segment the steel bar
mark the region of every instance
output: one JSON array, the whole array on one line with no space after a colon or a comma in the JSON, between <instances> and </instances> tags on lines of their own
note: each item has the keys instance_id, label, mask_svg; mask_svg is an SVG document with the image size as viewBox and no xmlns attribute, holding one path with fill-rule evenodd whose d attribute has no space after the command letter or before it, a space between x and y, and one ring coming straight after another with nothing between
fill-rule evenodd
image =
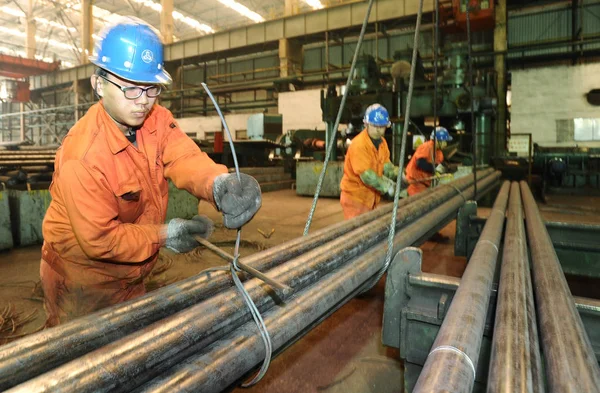
<instances>
[{"instance_id":1,"label":"steel bar","mask_svg":"<svg viewBox=\"0 0 600 393\"><path fill-rule=\"evenodd\" d=\"M20 160L4 160L0 159L0 166L36 166L48 164L54 164L54 158L50 159L42 159Z\"/></svg>"},{"instance_id":2,"label":"steel bar","mask_svg":"<svg viewBox=\"0 0 600 393\"><path fill-rule=\"evenodd\" d=\"M509 191L509 183L505 181L498 195L485 226L462 278L461 282L420 375L413 392L470 392L473 388L486 317L503 227Z\"/></svg>"},{"instance_id":3,"label":"steel bar","mask_svg":"<svg viewBox=\"0 0 600 393\"><path fill-rule=\"evenodd\" d=\"M548 233L545 227L534 199L529 188L525 182L520 182L526 220L528 240L532 256L533 280L540 331L545 362L545 368L548 379L548 391L553 393L600 392L600 370L589 339L577 310Z\"/></svg>"},{"instance_id":4,"label":"steel bar","mask_svg":"<svg viewBox=\"0 0 600 393\"><path fill-rule=\"evenodd\" d=\"M385 262L386 248L381 241L364 254L353 259L348 265L336 270L312 286L297 294L284 306L275 307L267 312L265 320L273 338L273 347L278 349L291 340L304 333L324 316L362 291L364 283L369 283ZM136 393L181 392L219 392L231 385L261 361L264 356L264 349L255 328L248 323L204 351L194 355L135 391ZM399 232L394 239L394 252L418 242L430 229L439 229L440 217L445 217L456 211L464 201L459 197L455 197L425 215ZM474 190L470 187L467 196L472 198Z\"/></svg>"},{"instance_id":5,"label":"steel bar","mask_svg":"<svg viewBox=\"0 0 600 393\"><path fill-rule=\"evenodd\" d=\"M519 185L514 181L511 185L500 277L491 355L488 377L487 393L543 393L543 377L531 281L528 255Z\"/></svg>"},{"instance_id":6,"label":"steel bar","mask_svg":"<svg viewBox=\"0 0 600 393\"><path fill-rule=\"evenodd\" d=\"M222 336L228 328L239 326L250 320L250 315L236 289L231 288L213 297L87 354L64 365L15 387L12 392L106 392L127 391L141 382L153 378ZM323 276L344 265L353 258L363 253L386 236L389 224L389 217L382 217L285 263L271 270L270 277L299 291L316 282ZM439 205L448 206L447 197L431 193L429 200L419 200L407 206L399 212L398 228L419 218L419 227L423 225L423 216ZM262 313L275 306L275 300L270 296L269 289L256 279L245 282L246 289ZM449 198L455 210L474 194L472 185L460 195ZM479 182L481 190L498 181L499 171ZM437 216L434 223L439 224L441 216Z\"/></svg>"},{"instance_id":7,"label":"steel bar","mask_svg":"<svg viewBox=\"0 0 600 393\"><path fill-rule=\"evenodd\" d=\"M209 272L188 278L133 300L119 304L53 328L29 336L0 347L0 390L6 389L56 367L146 326L203 300L217 292L232 285L227 272ZM388 205L368 213L313 232L307 236L294 239L240 260L247 265L262 271L268 270L280 264L341 236L391 212L391 206ZM428 189L418 196L401 201L403 208L422 199L431 199L439 195L447 197L457 192L451 186L463 190L473 182L469 176L434 190ZM480 178L497 175L491 170L483 171Z\"/></svg>"},{"instance_id":8,"label":"steel bar","mask_svg":"<svg viewBox=\"0 0 600 393\"><path fill-rule=\"evenodd\" d=\"M240 262L236 264L244 271L254 277L258 278L272 287L280 291L280 294L287 298L293 293L291 288L276 281L272 279L263 273L251 267ZM211 243L206 239L200 236L194 236L195 240L200 244L207 248L222 258L229 262L234 262L234 256L228 253Z\"/></svg>"}]
</instances>

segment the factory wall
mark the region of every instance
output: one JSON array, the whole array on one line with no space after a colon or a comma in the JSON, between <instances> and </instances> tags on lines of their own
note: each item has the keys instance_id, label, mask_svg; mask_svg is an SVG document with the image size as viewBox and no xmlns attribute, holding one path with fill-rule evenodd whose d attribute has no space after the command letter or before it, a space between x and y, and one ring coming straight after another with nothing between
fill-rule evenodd
<instances>
[{"instance_id":1,"label":"factory wall","mask_svg":"<svg viewBox=\"0 0 600 393\"><path fill-rule=\"evenodd\" d=\"M600 146L600 107L589 104L586 99L586 95L591 89L600 88L600 63L549 67L512 71L511 133L533 133L533 142L543 146ZM595 123L595 141L573 141L573 129L574 119L597 119L588 123Z\"/></svg>"},{"instance_id":2,"label":"factory wall","mask_svg":"<svg viewBox=\"0 0 600 393\"><path fill-rule=\"evenodd\" d=\"M207 139L206 134L213 132L218 132L222 130L222 126L220 118L216 116L201 117L189 117L176 119L181 129L187 134L193 137L203 140ZM242 132L247 129L247 121L251 113L245 114L233 114L225 115L226 122L232 134L234 140L236 140L236 133ZM228 140L227 136L225 134L223 139Z\"/></svg>"},{"instance_id":3,"label":"factory wall","mask_svg":"<svg viewBox=\"0 0 600 393\"><path fill-rule=\"evenodd\" d=\"M325 124L322 120L322 113L320 105L320 89L308 90L280 93L278 99L278 112L283 115L283 131L297 129L312 129L325 130Z\"/></svg>"}]
</instances>

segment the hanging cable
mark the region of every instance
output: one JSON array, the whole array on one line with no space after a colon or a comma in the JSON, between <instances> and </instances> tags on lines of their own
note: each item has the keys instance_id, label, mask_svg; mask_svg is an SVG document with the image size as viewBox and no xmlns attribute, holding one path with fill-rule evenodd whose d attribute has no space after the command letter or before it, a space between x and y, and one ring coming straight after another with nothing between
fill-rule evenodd
<instances>
[{"instance_id":1,"label":"hanging cable","mask_svg":"<svg viewBox=\"0 0 600 393\"><path fill-rule=\"evenodd\" d=\"M257 326L265 345L265 359L258 373L250 381L243 384L242 387L248 387L253 385L260 381L266 373L270 364L272 353L272 342L263 319L259 311L243 285L237 274L241 270L238 266L239 253L239 249L241 238L241 228L238 228L237 234L232 262L229 267L234 283L246 303ZM232 136L224 117L216 100L205 83L201 83L202 86L213 103L227 134L234 162L235 170L238 180L241 185L241 179L239 167Z\"/></svg>"},{"instance_id":2,"label":"hanging cable","mask_svg":"<svg viewBox=\"0 0 600 393\"><path fill-rule=\"evenodd\" d=\"M326 172L331 153L336 142L337 131L348 94L350 83L354 73L359 51L360 50L368 22L374 0L370 0L367 9L353 58L347 80L334 125L332 129L328 148L325 156L322 170L320 174L316 188L312 206L305 226L303 236L308 235L322 186Z\"/></svg>"},{"instance_id":3,"label":"hanging cable","mask_svg":"<svg viewBox=\"0 0 600 393\"><path fill-rule=\"evenodd\" d=\"M474 92L473 69L472 61L471 42L470 6L470 1L467 1L466 8L467 43L468 57L469 90L470 94L470 106L471 128L471 132L473 139L472 143L473 155L473 166L472 170L474 179L474 191L473 200L477 200L477 132L474 117Z\"/></svg>"},{"instance_id":4,"label":"hanging cable","mask_svg":"<svg viewBox=\"0 0 600 393\"><path fill-rule=\"evenodd\" d=\"M409 84L406 102L405 112L399 163L399 174L403 173L404 159L406 148L407 133L410 120L410 113L413 90L420 31L421 20L422 16L423 0L420 0L414 36ZM387 270L391 262L393 251L393 246L395 234L395 230L401 185L402 181L397 181L393 207L391 218L391 222L387 242L387 249L385 262L383 267L377 274L372 281L367 282L361 291L362 294L375 286Z\"/></svg>"}]
</instances>

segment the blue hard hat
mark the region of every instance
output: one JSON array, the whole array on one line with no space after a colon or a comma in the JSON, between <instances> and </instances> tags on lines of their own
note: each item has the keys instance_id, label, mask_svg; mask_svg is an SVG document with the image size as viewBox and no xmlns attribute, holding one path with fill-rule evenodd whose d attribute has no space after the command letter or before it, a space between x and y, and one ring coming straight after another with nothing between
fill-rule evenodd
<instances>
[{"instance_id":1,"label":"blue hard hat","mask_svg":"<svg viewBox=\"0 0 600 393\"><path fill-rule=\"evenodd\" d=\"M386 127L390 127L391 125L388 112L385 107L379 104L372 104L366 109L363 121L366 124L370 124L375 126Z\"/></svg>"},{"instance_id":2,"label":"blue hard hat","mask_svg":"<svg viewBox=\"0 0 600 393\"><path fill-rule=\"evenodd\" d=\"M437 141L448 142L453 140L452 136L449 134L448 130L444 127L438 126L435 131L432 131L431 135L431 139L433 140L435 134L435 138Z\"/></svg>"},{"instance_id":3,"label":"blue hard hat","mask_svg":"<svg viewBox=\"0 0 600 393\"><path fill-rule=\"evenodd\" d=\"M164 69L163 56L163 44L158 31L140 19L133 17L125 17L105 28L100 34L100 38L96 41L94 54L88 58L95 65L111 73L131 82L156 84L170 84L172 79L169 73Z\"/></svg>"}]
</instances>

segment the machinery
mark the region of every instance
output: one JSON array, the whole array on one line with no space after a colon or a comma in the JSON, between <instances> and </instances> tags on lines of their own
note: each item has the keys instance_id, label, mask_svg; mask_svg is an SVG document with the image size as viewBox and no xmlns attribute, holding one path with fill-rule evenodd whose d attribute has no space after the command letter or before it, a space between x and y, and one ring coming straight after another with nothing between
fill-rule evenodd
<instances>
[{"instance_id":1,"label":"machinery","mask_svg":"<svg viewBox=\"0 0 600 393\"><path fill-rule=\"evenodd\" d=\"M542 147L534 144L532 157L524 157L506 156L494 158L494 166L501 171L506 178L517 180L526 179L530 165L533 178L533 182L538 189L540 195L544 196L549 193L554 193L587 195L600 193L600 148L586 147Z\"/></svg>"},{"instance_id":2,"label":"machinery","mask_svg":"<svg viewBox=\"0 0 600 393\"><path fill-rule=\"evenodd\" d=\"M418 59L415 72L415 82L410 113L412 126L408 133L429 135L431 128L426 126L436 112L441 124L449 129L456 137L458 151L470 152L474 134L477 138L478 146L477 156L479 165L488 165L492 154L492 131L494 124L494 113L497 102L495 90L495 73L479 71L475 74L473 87L470 89L467 77L466 48L461 44L449 44L445 51L447 60L438 81L438 92L434 95L434 81L428 76L420 56ZM411 48L395 52L391 73L392 80L383 75L372 56L364 55L358 59L355 73L350 85L346 104L343 109L340 123L347 125L346 131L332 130L342 99L333 85L322 92L321 103L323 118L327 128L325 140L329 142L331 133L336 132L338 141L332 150L331 162L328 167L326 183L339 184L343 171L343 152L337 148L345 145L344 140L354 138L363 128L363 120L365 109L373 103L380 103L388 109L392 122L391 130L386 135L394 163L399 164L400 147L410 71ZM301 195L313 195L319 172L316 168L322 166L321 162L303 161L297 163L297 172L307 173L308 177L298 179L297 192ZM469 129L471 109L475 115L475 131ZM321 195L337 197L336 190L329 190ZM413 151L411 138L408 139L407 154ZM470 92L474 98L471 104Z\"/></svg>"}]
</instances>

